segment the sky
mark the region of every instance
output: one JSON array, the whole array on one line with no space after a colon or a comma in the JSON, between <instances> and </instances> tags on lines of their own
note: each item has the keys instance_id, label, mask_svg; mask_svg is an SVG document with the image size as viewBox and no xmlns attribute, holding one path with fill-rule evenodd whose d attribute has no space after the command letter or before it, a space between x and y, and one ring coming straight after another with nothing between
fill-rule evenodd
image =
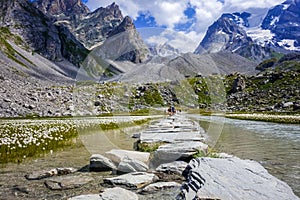
<instances>
[{"instance_id":1,"label":"sky","mask_svg":"<svg viewBox=\"0 0 300 200\"><path fill-rule=\"evenodd\" d=\"M118 4L124 16L128 15L135 20L134 22L137 29L148 43L158 44L162 44L166 42L179 49L183 52L193 52L199 44L206 32L208 27L221 16L222 13L242 12L251 9L256 9L270 8L285 1L283 0L212 0L133 0L83 0L90 9L90 10L94 10L100 7L106 7L114 2Z\"/></svg>"}]
</instances>

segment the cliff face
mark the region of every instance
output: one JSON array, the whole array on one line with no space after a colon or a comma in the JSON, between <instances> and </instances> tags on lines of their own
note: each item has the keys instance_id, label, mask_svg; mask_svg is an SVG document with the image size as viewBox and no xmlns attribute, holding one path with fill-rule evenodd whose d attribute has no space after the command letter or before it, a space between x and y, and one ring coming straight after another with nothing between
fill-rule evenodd
<instances>
[{"instance_id":1,"label":"cliff face","mask_svg":"<svg viewBox=\"0 0 300 200\"><path fill-rule=\"evenodd\" d=\"M46 58L50 60L57 61L61 61L64 57L73 63L77 64L85 58L87 51L71 34L68 29L64 29L61 27L55 24L53 19L45 15L26 0L13 0L11 1L0 1L2 16L1 15L0 26L3 27L7 27L11 32L20 36L28 45L32 51L40 54ZM64 51L64 48L72 43L76 47L74 51ZM61 38L65 37L65 39Z\"/></svg>"},{"instance_id":2,"label":"cliff face","mask_svg":"<svg viewBox=\"0 0 300 200\"><path fill-rule=\"evenodd\" d=\"M37 0L34 4L40 11L54 19L56 25L67 27L67 28L81 44L83 44L86 48L91 50L98 46L101 46L108 38L115 37L120 34L128 35L128 32L132 32L135 38L128 39L128 46L134 46L137 47L125 53L127 55L118 55L121 56L118 60L128 60L136 63L140 62L145 58L144 53L138 49L144 49L144 43L135 28L132 19L128 16L124 18L118 5L114 3L104 8L99 8L92 12L83 4L81 0L73 0L69 1L65 0Z\"/></svg>"}]
</instances>

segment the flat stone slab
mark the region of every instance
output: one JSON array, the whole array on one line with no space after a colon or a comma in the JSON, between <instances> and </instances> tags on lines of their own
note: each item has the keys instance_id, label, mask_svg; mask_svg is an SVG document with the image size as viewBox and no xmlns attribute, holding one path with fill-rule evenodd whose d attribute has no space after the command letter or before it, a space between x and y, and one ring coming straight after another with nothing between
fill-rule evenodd
<instances>
[{"instance_id":1,"label":"flat stone slab","mask_svg":"<svg viewBox=\"0 0 300 200\"><path fill-rule=\"evenodd\" d=\"M203 141L206 139L205 138L199 131L187 132L176 131L172 132L142 132L140 135L140 139L141 143L154 143L163 142L172 143L182 141Z\"/></svg>"},{"instance_id":2,"label":"flat stone slab","mask_svg":"<svg viewBox=\"0 0 300 200\"><path fill-rule=\"evenodd\" d=\"M137 194L134 193L125 189L118 187L114 187L116 188L109 188L104 190L104 192L100 194L100 199L103 200L138 200L138 198Z\"/></svg>"},{"instance_id":3,"label":"flat stone slab","mask_svg":"<svg viewBox=\"0 0 300 200\"><path fill-rule=\"evenodd\" d=\"M291 188L284 182L269 174L265 168L257 162L248 160L243 160L236 157L223 159L217 158L200 158L191 160L188 168L187 177L187 181L183 187L181 192L185 197L185 199L193 199L196 197L201 199L209 197L216 199L239 199L256 200L258 199L263 200L276 199L295 200L299 199L293 192Z\"/></svg>"},{"instance_id":4,"label":"flat stone slab","mask_svg":"<svg viewBox=\"0 0 300 200\"><path fill-rule=\"evenodd\" d=\"M168 189L177 187L178 188L182 187L180 186L182 185L176 182L156 182L158 183L154 183L149 185L142 189L143 190L139 193L153 193L159 191Z\"/></svg>"},{"instance_id":5,"label":"flat stone slab","mask_svg":"<svg viewBox=\"0 0 300 200\"><path fill-rule=\"evenodd\" d=\"M188 158L197 153L200 151L207 152L208 147L209 146L201 142L190 141L192 142L180 142L163 145L158 148L155 152L154 154L154 158L152 159L154 166L157 166L163 163L167 163L175 161L180 159L184 159Z\"/></svg>"},{"instance_id":6,"label":"flat stone slab","mask_svg":"<svg viewBox=\"0 0 300 200\"><path fill-rule=\"evenodd\" d=\"M150 155L150 153L146 152L130 151L128 150L114 149L105 153L105 156L111 160L117 165L126 157L130 158L131 159L138 160L145 163L146 165L149 161Z\"/></svg>"},{"instance_id":7,"label":"flat stone slab","mask_svg":"<svg viewBox=\"0 0 300 200\"><path fill-rule=\"evenodd\" d=\"M143 172L132 172L134 173L130 173L122 175L117 177L109 178L105 178L104 181L106 183L114 185L123 185L129 188L136 189L142 188L142 187L158 180L158 177L154 174Z\"/></svg>"},{"instance_id":8,"label":"flat stone slab","mask_svg":"<svg viewBox=\"0 0 300 200\"><path fill-rule=\"evenodd\" d=\"M89 165L90 171L106 171L113 170L117 168L115 164L109 159L99 154L93 154L90 158L90 167Z\"/></svg>"},{"instance_id":9,"label":"flat stone slab","mask_svg":"<svg viewBox=\"0 0 300 200\"><path fill-rule=\"evenodd\" d=\"M181 175L183 171L184 171L188 164L187 162L181 161L176 161L169 163L165 163L158 166L156 169L157 172L162 172L168 174L174 174Z\"/></svg>"},{"instance_id":10,"label":"flat stone slab","mask_svg":"<svg viewBox=\"0 0 300 200\"><path fill-rule=\"evenodd\" d=\"M101 194L88 194L86 195L81 195L70 198L67 200L101 200L100 195Z\"/></svg>"},{"instance_id":11,"label":"flat stone slab","mask_svg":"<svg viewBox=\"0 0 300 200\"><path fill-rule=\"evenodd\" d=\"M140 138L139 138L141 143L154 143L163 142L172 143L180 141L203 141L206 139L204 135L205 133L204 129L200 127L201 126L197 123L185 117L177 115L178 116L174 116L163 119L149 126L150 127L139 134Z\"/></svg>"},{"instance_id":12,"label":"flat stone slab","mask_svg":"<svg viewBox=\"0 0 300 200\"><path fill-rule=\"evenodd\" d=\"M132 172L145 172L149 169L148 165L147 165L141 161L129 158L130 157L124 157L121 162L120 162L118 167L117 170L119 172L127 173Z\"/></svg>"},{"instance_id":13,"label":"flat stone slab","mask_svg":"<svg viewBox=\"0 0 300 200\"><path fill-rule=\"evenodd\" d=\"M77 188L82 186L94 180L92 177L79 175L71 175L69 176L60 176L54 177L45 181L45 184L49 189L54 190L63 190Z\"/></svg>"}]
</instances>

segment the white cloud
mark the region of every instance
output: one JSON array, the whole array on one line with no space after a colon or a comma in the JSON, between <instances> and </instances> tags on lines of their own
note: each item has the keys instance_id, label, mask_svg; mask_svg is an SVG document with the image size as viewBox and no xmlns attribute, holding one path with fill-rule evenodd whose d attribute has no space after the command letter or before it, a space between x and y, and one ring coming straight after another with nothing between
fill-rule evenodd
<instances>
[{"instance_id":1,"label":"white cloud","mask_svg":"<svg viewBox=\"0 0 300 200\"><path fill-rule=\"evenodd\" d=\"M178 32L177 38L171 39L162 33L151 38L149 40L163 41L167 39L175 47L181 45L185 49L190 49L199 44L206 32L208 27L216 20L220 17L222 13L229 12L240 12L245 11L250 8L269 8L284 1L282 0L251 0L247 1L243 0L224 0L224 4L218 0L155 0L151 1L147 0L114 0L119 5L123 15L128 15L135 19L142 13L147 13L154 17L157 25L166 27L170 30L174 30L175 25L186 23L189 19L185 16L184 11L190 6L192 6L196 12L194 22L188 31L182 32ZM88 0L87 5L91 10L93 10L99 7L105 7L111 4L113 0ZM191 40L194 40L193 44L189 44ZM187 40L186 44L183 43Z\"/></svg>"}]
</instances>

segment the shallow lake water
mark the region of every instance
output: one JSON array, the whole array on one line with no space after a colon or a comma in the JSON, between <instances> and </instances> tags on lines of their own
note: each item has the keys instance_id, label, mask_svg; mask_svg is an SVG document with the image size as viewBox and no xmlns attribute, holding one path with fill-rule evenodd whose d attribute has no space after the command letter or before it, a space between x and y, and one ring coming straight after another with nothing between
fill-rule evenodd
<instances>
[{"instance_id":1,"label":"shallow lake water","mask_svg":"<svg viewBox=\"0 0 300 200\"><path fill-rule=\"evenodd\" d=\"M210 145L220 152L225 152L239 157L245 159L252 159L259 162L273 175L289 184L292 188L296 195L300 196L300 126L252 121L237 120L214 116L212 117L196 115L187 115L198 122L209 133L208 141ZM125 149L132 150L135 140L131 137L133 133L141 131L146 126L133 126L116 130L103 131L97 130L79 132L79 137L73 140L73 146L68 146L50 153L32 158L27 158L23 163L10 163L0 166L0 199L63 199L84 193L97 193L101 188L99 184L104 176L111 176L106 173L87 173L97 180L85 188L63 191L51 191L45 187L43 181L27 181L24 177L25 174L39 170L47 170L58 167L73 167L78 169L86 167L89 163L90 155L96 153L100 154L113 149ZM169 200L174 197L175 192L173 195L169 195ZM144 196L142 199L148 198Z\"/></svg>"},{"instance_id":2,"label":"shallow lake water","mask_svg":"<svg viewBox=\"0 0 300 200\"><path fill-rule=\"evenodd\" d=\"M300 125L271 123L265 122L242 120L229 119L216 116L211 116L189 115L199 121L200 125L208 132L211 145L218 151L228 153L244 159L252 159L261 163L271 174L287 183L293 190L296 195L300 197Z\"/></svg>"}]
</instances>

